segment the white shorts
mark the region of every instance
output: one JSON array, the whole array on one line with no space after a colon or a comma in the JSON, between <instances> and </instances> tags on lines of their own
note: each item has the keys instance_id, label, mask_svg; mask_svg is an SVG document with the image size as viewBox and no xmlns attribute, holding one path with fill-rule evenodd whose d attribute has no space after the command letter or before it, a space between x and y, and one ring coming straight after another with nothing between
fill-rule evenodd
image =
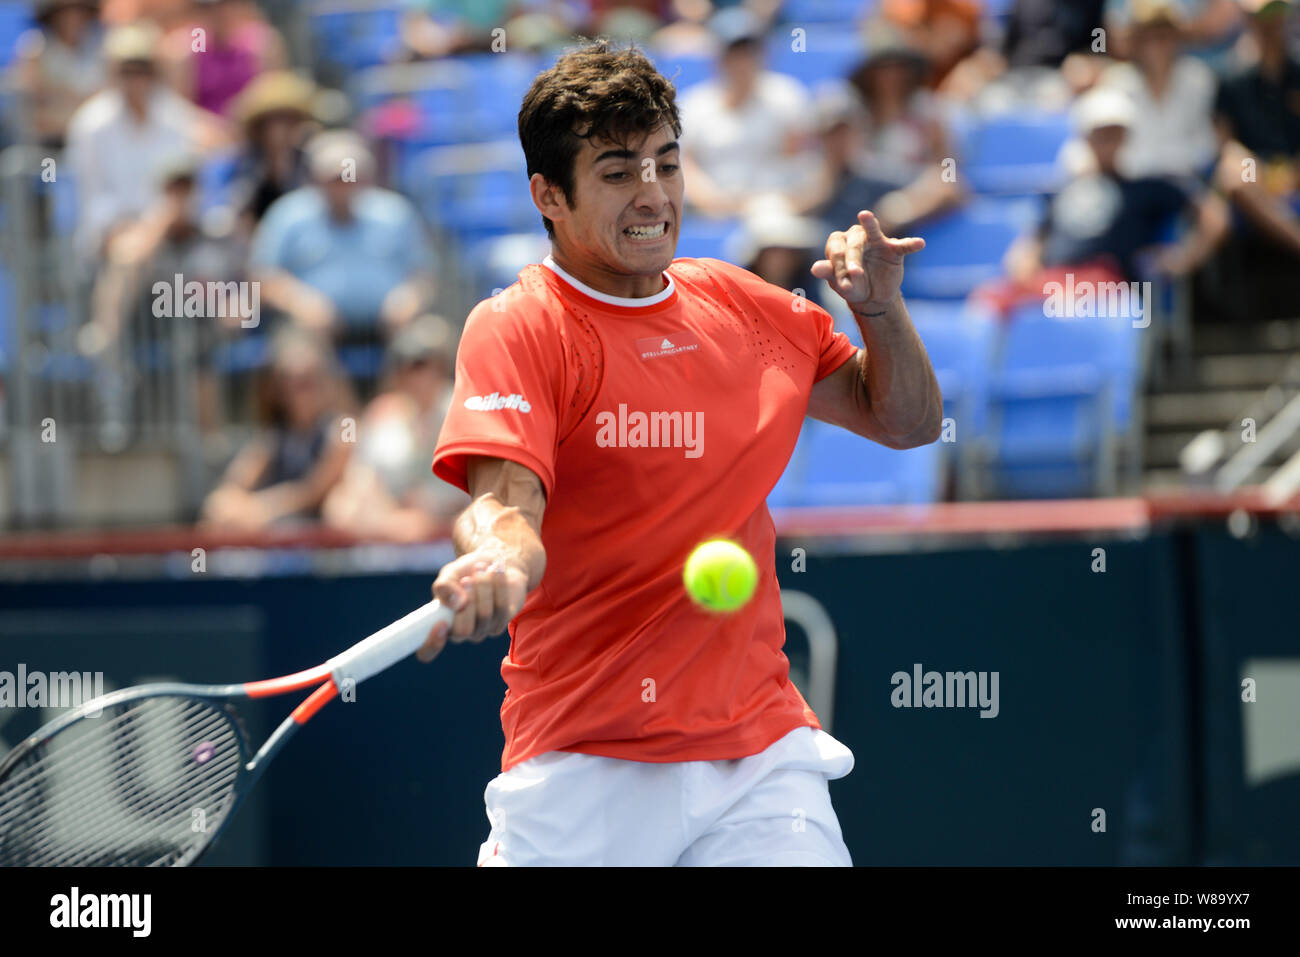
<instances>
[{"instance_id":1,"label":"white shorts","mask_svg":"<svg viewBox=\"0 0 1300 957\"><path fill-rule=\"evenodd\" d=\"M853 752L826 732L804 726L789 733L763 751L741 759L663 763L639 762L564 751L548 752L521 763L493 779L484 793L491 830L478 855L478 866L852 866L829 795L827 781L848 775L854 764Z\"/></svg>"}]
</instances>

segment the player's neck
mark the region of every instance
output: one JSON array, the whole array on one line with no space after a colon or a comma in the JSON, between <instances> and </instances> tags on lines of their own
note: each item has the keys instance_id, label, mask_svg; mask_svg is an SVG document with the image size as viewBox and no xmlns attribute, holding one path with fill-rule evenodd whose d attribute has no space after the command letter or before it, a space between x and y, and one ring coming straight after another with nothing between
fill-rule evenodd
<instances>
[{"instance_id":1,"label":"player's neck","mask_svg":"<svg viewBox=\"0 0 1300 957\"><path fill-rule=\"evenodd\" d=\"M562 250L553 244L550 258L559 269L582 284L606 295L620 298L635 299L651 297L665 291L665 281L663 273L652 275L632 275L612 273L572 259Z\"/></svg>"}]
</instances>

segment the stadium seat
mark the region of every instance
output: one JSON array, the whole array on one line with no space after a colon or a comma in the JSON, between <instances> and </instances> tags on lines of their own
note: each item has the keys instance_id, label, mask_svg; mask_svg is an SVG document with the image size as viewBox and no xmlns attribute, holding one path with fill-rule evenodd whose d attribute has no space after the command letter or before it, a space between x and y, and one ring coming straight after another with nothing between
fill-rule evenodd
<instances>
[{"instance_id":1,"label":"stadium seat","mask_svg":"<svg viewBox=\"0 0 1300 957\"><path fill-rule=\"evenodd\" d=\"M1038 304L1018 311L1008 329L1001 364L993 379L993 485L1004 495L1035 497L1094 494L1105 477L1114 438L1130 424L1116 411L1125 407L1130 418L1137 370L1135 357L1138 338L1129 319L1108 317L1073 319L1045 318ZM1129 394L1126 406L1118 397Z\"/></svg>"},{"instance_id":2,"label":"stadium seat","mask_svg":"<svg viewBox=\"0 0 1300 957\"><path fill-rule=\"evenodd\" d=\"M418 172L412 182L415 201L428 221L452 233L466 242L536 228L537 212L522 189L526 181L524 157L517 141L501 140L491 143L436 147L428 150L417 163Z\"/></svg>"},{"instance_id":3,"label":"stadium seat","mask_svg":"<svg viewBox=\"0 0 1300 957\"><path fill-rule=\"evenodd\" d=\"M987 428L990 375L1001 328L992 315L979 312L959 301L943 300L909 300L906 307L925 346L943 394L945 416L955 420L959 442L984 436Z\"/></svg>"},{"instance_id":4,"label":"stadium seat","mask_svg":"<svg viewBox=\"0 0 1300 957\"><path fill-rule=\"evenodd\" d=\"M18 41L22 34L36 25L31 15L31 3L0 2L0 69L7 67L12 63L17 53Z\"/></svg>"},{"instance_id":5,"label":"stadium seat","mask_svg":"<svg viewBox=\"0 0 1300 957\"><path fill-rule=\"evenodd\" d=\"M697 214L684 216L675 257L684 258L715 258L729 261L729 242L740 228L740 221L736 219L710 219Z\"/></svg>"},{"instance_id":6,"label":"stadium seat","mask_svg":"<svg viewBox=\"0 0 1300 957\"><path fill-rule=\"evenodd\" d=\"M383 6L342 3L312 12L312 31L318 58L350 70L361 69L390 61L399 49L402 7L399 3Z\"/></svg>"},{"instance_id":7,"label":"stadium seat","mask_svg":"<svg viewBox=\"0 0 1300 957\"><path fill-rule=\"evenodd\" d=\"M779 11L782 22L792 26L807 23L818 23L851 24L867 17L874 12L880 0L785 0Z\"/></svg>"},{"instance_id":8,"label":"stadium seat","mask_svg":"<svg viewBox=\"0 0 1300 957\"><path fill-rule=\"evenodd\" d=\"M1053 192L1060 184L1062 171L1057 161L1061 149L1072 134L1069 116L1064 113L1002 116L956 124L960 156L959 175L964 174L967 186L975 192L985 194L1024 194Z\"/></svg>"},{"instance_id":9,"label":"stadium seat","mask_svg":"<svg viewBox=\"0 0 1300 957\"><path fill-rule=\"evenodd\" d=\"M217 370L226 373L241 373L262 367L269 358L270 337L264 334L255 334L241 337L217 348L214 353L214 365Z\"/></svg>"},{"instance_id":10,"label":"stadium seat","mask_svg":"<svg viewBox=\"0 0 1300 957\"><path fill-rule=\"evenodd\" d=\"M977 198L964 206L941 217L919 225L915 230L927 243L926 248L908 258L903 281L903 293L909 297L942 299L965 297L980 283L996 278L1002 274L1002 258L1013 241L1029 229L1036 220L1039 204L1033 199Z\"/></svg>"},{"instance_id":11,"label":"stadium seat","mask_svg":"<svg viewBox=\"0 0 1300 957\"><path fill-rule=\"evenodd\" d=\"M671 57L651 52L652 59L658 69L675 87L679 95L691 87L710 79L714 74L714 58L710 56L681 56Z\"/></svg>"},{"instance_id":12,"label":"stadium seat","mask_svg":"<svg viewBox=\"0 0 1300 957\"><path fill-rule=\"evenodd\" d=\"M866 49L858 30L852 27L846 29L842 26L812 25L804 27L795 22L771 32L766 45L766 64L768 69L795 77L811 88L827 81L845 78L866 56ZM806 30L797 46L791 31L797 28Z\"/></svg>"},{"instance_id":13,"label":"stadium seat","mask_svg":"<svg viewBox=\"0 0 1300 957\"><path fill-rule=\"evenodd\" d=\"M942 491L941 446L936 443L909 450L893 450L854 434L840 427L810 419L805 421L801 438L804 447L799 455L798 470L779 482L777 497L784 505L817 506L911 504L929 503L938 500Z\"/></svg>"},{"instance_id":14,"label":"stadium seat","mask_svg":"<svg viewBox=\"0 0 1300 957\"><path fill-rule=\"evenodd\" d=\"M549 252L549 242L537 217L536 230L532 232L515 233L483 239L471 246L465 263L474 271L475 295L478 299L493 295L494 291L507 288L516 282L519 271L527 265L540 262Z\"/></svg>"}]
</instances>

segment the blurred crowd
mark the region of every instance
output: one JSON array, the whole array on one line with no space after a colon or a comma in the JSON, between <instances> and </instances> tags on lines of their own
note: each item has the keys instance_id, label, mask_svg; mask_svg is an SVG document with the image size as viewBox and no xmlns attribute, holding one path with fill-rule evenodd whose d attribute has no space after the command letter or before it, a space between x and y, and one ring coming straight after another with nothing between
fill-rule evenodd
<instances>
[{"instance_id":1,"label":"blurred crowd","mask_svg":"<svg viewBox=\"0 0 1300 957\"><path fill-rule=\"evenodd\" d=\"M1008 252L1005 277L976 291L979 298L1005 311L1066 270L1106 279L1191 275L1240 229L1300 263L1300 35L1291 0L874 0L858 24L865 55L846 77L813 90L764 64L765 39L799 26L782 0L407 0L394 61L419 62L499 49L557 50L578 34L631 38L658 56L712 56L714 75L680 92L689 216L741 221L735 259L786 288L803 287L828 228L848 228L860 208L874 209L889 234L924 233L924 221L968 202L951 118L961 111L1070 111L1076 135L1060 156L1069 177L1045 203L1040 224ZM23 37L12 70L23 140L60 155L76 181L75 266L88 304L77 347L91 360L112 355L124 336L149 335L148 291L173 275L225 287L233 307L199 331L198 407L205 434L220 435L235 411L218 400L214 351L246 334L266 337L246 411L257 425L202 506L203 521L251 530L286 521L320 521L371 539L417 540L445 532L465 497L430 475L429 461L449 395L461 315L447 315L430 228L409 198L385 185L383 123L360 113L306 64L293 62L277 16L293 6L229 0L36 0L38 29ZM244 329L234 300L241 282L257 284L264 315L256 331ZM382 365L366 375L348 374L339 356L357 346L382 351ZM223 203L203 202L213 164L220 169Z\"/></svg>"}]
</instances>

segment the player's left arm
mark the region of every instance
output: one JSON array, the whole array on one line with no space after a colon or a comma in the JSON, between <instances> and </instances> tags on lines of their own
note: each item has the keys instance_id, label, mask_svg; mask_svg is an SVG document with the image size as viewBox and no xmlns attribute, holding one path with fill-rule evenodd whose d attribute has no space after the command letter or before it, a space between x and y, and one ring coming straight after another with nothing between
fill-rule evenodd
<instances>
[{"instance_id":1,"label":"player's left arm","mask_svg":"<svg viewBox=\"0 0 1300 957\"><path fill-rule=\"evenodd\" d=\"M904 257L925 247L922 238L891 239L884 235L873 213L865 210L859 213L859 224L846 232L833 232L826 243L826 258L816 262L811 270L847 302L862 332L865 348L812 387L808 415L842 427L891 448L907 449L938 440L942 426L942 397L929 357L910 319L900 291Z\"/></svg>"}]
</instances>

